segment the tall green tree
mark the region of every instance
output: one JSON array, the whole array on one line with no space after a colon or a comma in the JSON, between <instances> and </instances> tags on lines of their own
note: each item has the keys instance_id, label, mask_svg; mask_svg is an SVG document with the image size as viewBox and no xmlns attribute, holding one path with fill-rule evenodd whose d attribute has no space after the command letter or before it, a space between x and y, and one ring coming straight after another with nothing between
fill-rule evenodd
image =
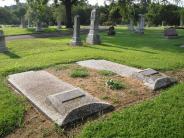
<instances>
[{"instance_id":1,"label":"tall green tree","mask_svg":"<svg viewBox=\"0 0 184 138\"><path fill-rule=\"evenodd\" d=\"M28 6L32 13L33 21L36 25L36 31L40 31L41 29L41 24L44 18L44 17L47 13L46 14L47 6L49 0L27 0L27 2Z\"/></svg>"},{"instance_id":2,"label":"tall green tree","mask_svg":"<svg viewBox=\"0 0 184 138\"><path fill-rule=\"evenodd\" d=\"M65 7L66 17L66 27L68 28L72 28L72 7L74 4L78 4L87 0L59 0ZM53 0L56 2L54 3L58 3L58 0Z\"/></svg>"}]
</instances>

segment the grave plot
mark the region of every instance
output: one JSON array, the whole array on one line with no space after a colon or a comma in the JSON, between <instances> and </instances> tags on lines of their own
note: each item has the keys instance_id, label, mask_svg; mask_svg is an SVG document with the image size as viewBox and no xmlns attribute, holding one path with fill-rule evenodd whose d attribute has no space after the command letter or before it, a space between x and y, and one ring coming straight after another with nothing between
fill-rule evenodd
<instances>
[{"instance_id":1,"label":"grave plot","mask_svg":"<svg viewBox=\"0 0 184 138\"><path fill-rule=\"evenodd\" d=\"M78 120L86 118L87 116L113 108L111 105L96 98L79 88L77 88L61 80L49 73L45 71L28 71L30 72L25 72L12 75L9 76L8 80L9 82L16 90L20 92L24 95L41 111L54 122L61 126L74 122Z\"/></svg>"},{"instance_id":2,"label":"grave plot","mask_svg":"<svg viewBox=\"0 0 184 138\"><path fill-rule=\"evenodd\" d=\"M136 80L129 77L123 77L117 74L110 71L104 70L100 71L93 69L88 68L84 68L76 64L68 64L66 65L60 65L46 69L46 71L71 84L74 86L79 87L86 91L91 95L107 102L111 104L117 109L136 103L143 100L148 99L154 96L159 93L153 93L152 90L151 90L144 86L141 82Z\"/></svg>"},{"instance_id":3,"label":"grave plot","mask_svg":"<svg viewBox=\"0 0 184 138\"><path fill-rule=\"evenodd\" d=\"M155 90L156 90L167 87L175 83L176 83L176 81L175 79L168 76L162 73L159 73L159 72L152 69L148 69L142 70L124 65L119 64L112 62L104 60L87 60L85 61L81 61L76 63L82 66L99 70L105 70L105 69L116 73L124 77L132 77L139 80L143 82L146 87L147 85L150 89Z\"/></svg>"}]
</instances>

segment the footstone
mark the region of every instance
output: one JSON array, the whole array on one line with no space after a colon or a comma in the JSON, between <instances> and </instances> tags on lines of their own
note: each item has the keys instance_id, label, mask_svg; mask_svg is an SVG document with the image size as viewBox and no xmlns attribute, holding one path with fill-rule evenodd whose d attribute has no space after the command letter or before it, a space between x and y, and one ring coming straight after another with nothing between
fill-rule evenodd
<instances>
[{"instance_id":1,"label":"footstone","mask_svg":"<svg viewBox=\"0 0 184 138\"><path fill-rule=\"evenodd\" d=\"M61 126L63 126L76 121L82 119L86 118L88 116L98 112L101 112L108 109L112 109L111 105L96 98L92 96L86 92L67 83L57 78L49 73L45 71L28 71L30 72L25 72L12 75L9 76L8 80L11 85L17 90L24 95L41 111L48 117L57 124Z\"/></svg>"},{"instance_id":2,"label":"footstone","mask_svg":"<svg viewBox=\"0 0 184 138\"><path fill-rule=\"evenodd\" d=\"M122 76L127 77L131 76L133 73L141 71L140 69L135 68L124 65L123 65L109 61L105 60L87 60L85 61L81 61L76 63L82 66L99 70L108 70L113 72Z\"/></svg>"},{"instance_id":3,"label":"footstone","mask_svg":"<svg viewBox=\"0 0 184 138\"><path fill-rule=\"evenodd\" d=\"M184 48L184 45L181 45L183 46L179 46L182 48Z\"/></svg>"},{"instance_id":4,"label":"footstone","mask_svg":"<svg viewBox=\"0 0 184 138\"><path fill-rule=\"evenodd\" d=\"M0 52L8 51L7 50L5 41L5 37L4 34L2 30L0 30Z\"/></svg>"},{"instance_id":5,"label":"footstone","mask_svg":"<svg viewBox=\"0 0 184 138\"><path fill-rule=\"evenodd\" d=\"M77 46L82 45L80 37L80 16L78 15L77 14L74 18L74 29L73 36L71 44L73 46Z\"/></svg>"},{"instance_id":6,"label":"footstone","mask_svg":"<svg viewBox=\"0 0 184 138\"><path fill-rule=\"evenodd\" d=\"M100 44L101 42L100 37L98 33L99 29L99 13L97 9L93 9L91 13L91 19L90 30L88 35L86 41L88 44Z\"/></svg>"},{"instance_id":7,"label":"footstone","mask_svg":"<svg viewBox=\"0 0 184 138\"><path fill-rule=\"evenodd\" d=\"M174 83L176 83L176 80L170 77L165 75L166 74L160 73L159 72L152 69L146 69L137 73L135 73L132 75L134 79L135 78L142 81L144 84L153 90L156 90L167 87L173 84Z\"/></svg>"}]
</instances>

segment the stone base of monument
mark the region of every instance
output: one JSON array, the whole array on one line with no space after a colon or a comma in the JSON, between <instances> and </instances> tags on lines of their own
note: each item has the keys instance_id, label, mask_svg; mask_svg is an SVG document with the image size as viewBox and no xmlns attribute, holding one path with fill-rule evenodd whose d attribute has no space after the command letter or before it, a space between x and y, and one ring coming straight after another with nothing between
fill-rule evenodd
<instances>
[{"instance_id":1,"label":"stone base of monument","mask_svg":"<svg viewBox=\"0 0 184 138\"><path fill-rule=\"evenodd\" d=\"M8 80L12 87L25 96L42 112L53 121L60 126L63 126L74 122L80 120L84 119L89 116L99 112L108 111L113 109L113 106L108 103L102 101L92 96L86 92L67 83L61 80L56 77L45 71L28 71L30 72L25 72L12 75L9 76Z\"/></svg>"},{"instance_id":2,"label":"stone base of monument","mask_svg":"<svg viewBox=\"0 0 184 138\"><path fill-rule=\"evenodd\" d=\"M79 40L73 39L70 44L73 46L82 46L83 45L81 41L82 40Z\"/></svg>"},{"instance_id":3,"label":"stone base of monument","mask_svg":"<svg viewBox=\"0 0 184 138\"><path fill-rule=\"evenodd\" d=\"M143 35L144 33L144 29L141 29L138 28L134 29L134 32L138 34Z\"/></svg>"},{"instance_id":4,"label":"stone base of monument","mask_svg":"<svg viewBox=\"0 0 184 138\"><path fill-rule=\"evenodd\" d=\"M176 81L175 79L165 75L166 74L160 73L159 72L152 69L145 69L145 70L138 72L134 73L132 76L132 77L137 79L143 82L144 84L145 85L152 89L152 90L156 90L167 87L177 82Z\"/></svg>"},{"instance_id":5,"label":"stone base of monument","mask_svg":"<svg viewBox=\"0 0 184 138\"><path fill-rule=\"evenodd\" d=\"M5 47L1 47L0 45L0 53L3 52L5 52L9 50Z\"/></svg>"},{"instance_id":6,"label":"stone base of monument","mask_svg":"<svg viewBox=\"0 0 184 138\"><path fill-rule=\"evenodd\" d=\"M95 44L100 44L101 43L100 36L97 34L89 33L86 40L86 43L94 45Z\"/></svg>"}]
</instances>

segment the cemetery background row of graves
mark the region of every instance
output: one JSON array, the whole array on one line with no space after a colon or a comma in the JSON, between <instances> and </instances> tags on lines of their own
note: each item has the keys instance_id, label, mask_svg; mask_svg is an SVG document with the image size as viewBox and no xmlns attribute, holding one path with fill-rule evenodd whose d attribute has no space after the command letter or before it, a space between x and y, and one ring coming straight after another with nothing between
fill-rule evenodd
<instances>
[{"instance_id":1,"label":"cemetery background row of graves","mask_svg":"<svg viewBox=\"0 0 184 138\"><path fill-rule=\"evenodd\" d=\"M35 32L35 30L31 28L36 26L36 31L42 31L45 27L57 25L57 29L47 29L47 30L55 31L61 29L62 24L66 26L71 29L74 16L77 15L81 16L81 25L90 25L90 12L94 6L89 5L86 1L75 1L75 3L69 3L68 5L63 1L55 3L48 5L49 0L45 0L41 2L37 1L29 1L26 3L17 3L17 5L2 7L0 7L1 18L0 21L1 27L8 25L13 27L20 26L23 28L30 28L21 33L31 33ZM182 1L166 1L168 0L154 2L150 1L141 1L134 3L134 1L128 1L124 3L122 0L109 3L104 6L99 7L100 15L99 21L100 25L106 25L125 24L129 23L131 25L136 25L139 20L139 15L141 14L145 16L145 20L146 26L161 26L168 25L173 26L178 25L182 26L184 18L183 14L184 14L182 6ZM11 34L10 32L6 34Z\"/></svg>"},{"instance_id":2,"label":"cemetery background row of graves","mask_svg":"<svg viewBox=\"0 0 184 138\"><path fill-rule=\"evenodd\" d=\"M170 136L175 137L182 137L183 119L183 92L184 87L183 83L184 79L183 42L183 31L179 30L179 38L175 27L166 28L164 31L159 29L155 30L150 29L145 30L145 14L138 14L137 25L135 25L131 19L127 29L118 28L114 30L114 23L111 23L112 26L104 32L99 33L100 11L97 7L91 10L89 31L87 35L81 35L80 26L81 17L77 14L74 18L73 36L64 36L56 38L45 38L5 41L5 37L1 31L0 48L2 61L0 65L2 65L0 77L3 83L0 84L2 105L0 103L0 108L3 112L0 115L0 136L4 136L16 128L16 130L6 137L48 137L72 137L76 136L81 137L121 137L125 136L156 137ZM97 120L92 119L85 125L75 122L79 120L85 123L84 119L88 116L99 112ZM26 100L22 100L20 95L17 96L13 91L23 94L32 104L28 103L24 106ZM36 31L41 31L42 26L37 22L36 27ZM109 111L116 110L114 113L104 114L107 109ZM27 111L25 116L25 107L30 107ZM147 100L148 101L138 104L135 103ZM17 129L23 122L23 127ZM58 125L53 127L53 122ZM63 126L72 125L68 128ZM71 23L65 26L70 27ZM53 121L49 121L46 116ZM167 90L162 89L167 87ZM127 106L131 107L124 109ZM167 72L166 70L173 70ZM129 105L136 104L132 106Z\"/></svg>"}]
</instances>

